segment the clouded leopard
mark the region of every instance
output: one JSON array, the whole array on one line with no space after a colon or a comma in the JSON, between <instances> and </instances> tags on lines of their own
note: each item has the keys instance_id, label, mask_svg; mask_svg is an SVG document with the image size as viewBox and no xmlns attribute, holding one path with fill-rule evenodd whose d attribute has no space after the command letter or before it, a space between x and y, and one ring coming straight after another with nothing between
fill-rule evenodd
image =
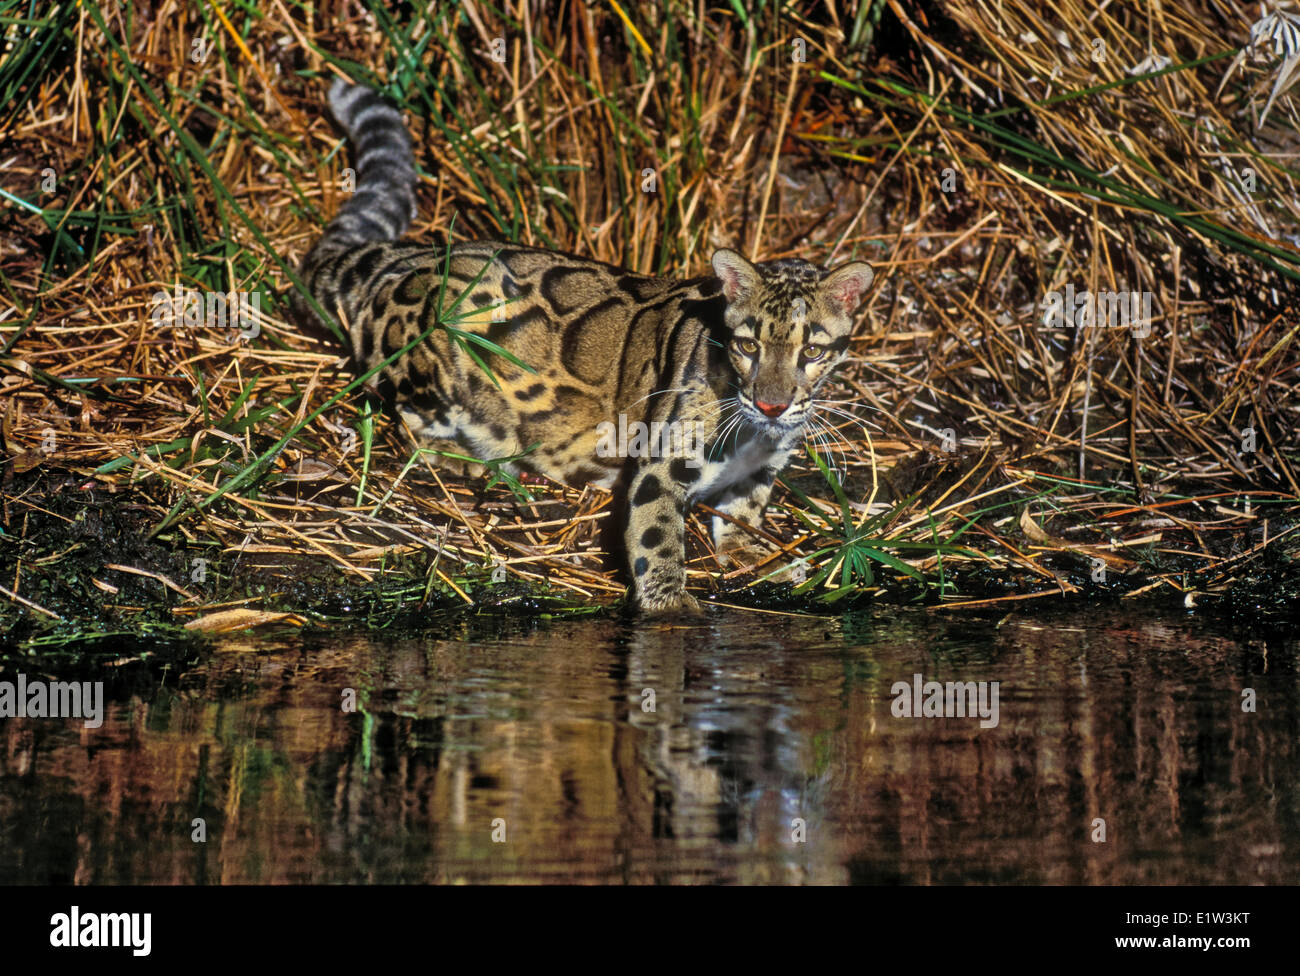
<instances>
[{"instance_id":1,"label":"clouded leopard","mask_svg":"<svg viewBox=\"0 0 1300 976\"><path fill-rule=\"evenodd\" d=\"M408 350L377 373L380 391L394 402L418 442L489 460L524 455L503 467L515 474L532 472L568 485L625 486L628 500L624 535L635 600L641 609L655 613L697 606L685 589L684 514L693 501L702 501L742 523L759 524L775 478L803 440L815 392L846 353L854 316L874 277L869 264L853 262L829 271L799 259L752 264L733 250L718 250L711 256L714 275L685 280L650 277L581 257L493 240L451 244L449 250L400 241L415 215L417 177L409 138L400 114L371 89L338 80L329 92L332 111L354 144L357 187L302 263L300 275L315 300L347 329L355 363L364 373L410 345ZM722 555L745 549L745 532L715 515L712 526L715 545ZM533 368L533 372L456 338L443 324L483 336ZM468 350L488 362L497 381L488 376ZM311 314L297 298L299 314Z\"/></svg>"}]
</instances>

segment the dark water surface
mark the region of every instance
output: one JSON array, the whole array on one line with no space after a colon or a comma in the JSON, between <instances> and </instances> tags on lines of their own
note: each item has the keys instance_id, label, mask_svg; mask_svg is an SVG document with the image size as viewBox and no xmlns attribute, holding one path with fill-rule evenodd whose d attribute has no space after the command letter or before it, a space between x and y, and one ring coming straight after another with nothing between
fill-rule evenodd
<instances>
[{"instance_id":1,"label":"dark water surface","mask_svg":"<svg viewBox=\"0 0 1300 976\"><path fill-rule=\"evenodd\" d=\"M1050 616L1020 612L1001 620L897 609L828 620L713 609L707 623L683 629L649 628L615 620L472 622L425 637L229 638L180 669L165 668L128 680L102 669L108 699L102 728L54 719L0 719L0 883L779 882L1293 883L1300 878L1300 689L1297 640L1252 638L1200 620L1106 607ZM926 680L999 682L998 725L983 729L979 718L896 718L892 686L918 673ZM206 820L206 844L190 839L196 816ZM344 689L355 689L357 711L343 710ZM1243 711L1243 689L1254 689L1255 711Z\"/></svg>"}]
</instances>

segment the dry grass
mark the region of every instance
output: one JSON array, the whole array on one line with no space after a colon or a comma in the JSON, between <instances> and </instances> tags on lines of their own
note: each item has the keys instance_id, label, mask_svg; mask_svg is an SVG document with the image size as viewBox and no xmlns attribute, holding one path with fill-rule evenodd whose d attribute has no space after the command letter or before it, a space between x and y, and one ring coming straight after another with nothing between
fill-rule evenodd
<instances>
[{"instance_id":1,"label":"dry grass","mask_svg":"<svg viewBox=\"0 0 1300 976\"><path fill-rule=\"evenodd\" d=\"M609 602L624 589L600 532L612 512L605 492L533 485L525 502L505 483L459 482L436 471L358 396L336 346L301 334L283 315L293 268L337 205L346 151L322 104L333 70L384 85L413 122L423 180L417 237L501 235L662 274L701 274L714 247L735 245L760 258L870 259L881 281L839 383L818 447L841 471L846 505L811 461L787 473L763 535L781 556L723 582L741 588L795 555L808 559L816 591L861 600L885 588L957 606L1109 588L1195 598L1256 577L1260 558L1296 549L1300 231L1296 101L1272 94L1279 57L1233 62L1259 10L1218 0L1112 4L870 1L837 8L808 2L743 18L729 5L446 4L397 22L355 4L163 5L128 16L115 4L69 6L34 24L24 4L0 3L7 45L0 67L0 180L7 202L0 224L0 386L4 474L0 585L13 619L71 615L70 585L101 613L132 615L144 607L126 578L144 571L182 619L220 608L290 604L305 567L334 567L343 579L387 592L387 606L493 600L492 569L583 606ZM136 546L136 565L113 557L121 540L78 541L80 556L102 556L75 584L54 583L63 553L31 527L72 526L79 508L128 507L172 562ZM260 294L260 335L153 326L151 301L176 287ZM1152 329L1044 327L1044 297L1066 289L1151 293ZM692 586L711 587L718 570L700 521L692 521ZM505 37L505 62L491 59L494 38ZM198 557L211 560L211 576L195 580Z\"/></svg>"}]
</instances>

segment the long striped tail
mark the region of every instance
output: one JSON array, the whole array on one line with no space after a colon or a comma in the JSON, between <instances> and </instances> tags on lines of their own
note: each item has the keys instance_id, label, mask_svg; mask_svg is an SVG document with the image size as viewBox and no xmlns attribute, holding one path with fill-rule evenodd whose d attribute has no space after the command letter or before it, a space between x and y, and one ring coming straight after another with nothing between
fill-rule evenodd
<instances>
[{"instance_id":1,"label":"long striped tail","mask_svg":"<svg viewBox=\"0 0 1300 976\"><path fill-rule=\"evenodd\" d=\"M392 241L402 237L416 215L415 188L417 181L410 138L401 114L385 101L379 93L363 85L336 80L328 93L331 110L352 143L357 178L355 191L328 226L320 244L354 244L366 241Z\"/></svg>"},{"instance_id":2,"label":"long striped tail","mask_svg":"<svg viewBox=\"0 0 1300 976\"><path fill-rule=\"evenodd\" d=\"M298 272L309 292L329 315L355 316L356 254L366 244L396 241L406 232L416 214L416 176L411 141L401 114L371 88L340 80L332 85L329 96L330 107L351 141L356 177L354 190L303 261ZM304 297L295 293L291 299L299 322L309 326L319 320Z\"/></svg>"}]
</instances>

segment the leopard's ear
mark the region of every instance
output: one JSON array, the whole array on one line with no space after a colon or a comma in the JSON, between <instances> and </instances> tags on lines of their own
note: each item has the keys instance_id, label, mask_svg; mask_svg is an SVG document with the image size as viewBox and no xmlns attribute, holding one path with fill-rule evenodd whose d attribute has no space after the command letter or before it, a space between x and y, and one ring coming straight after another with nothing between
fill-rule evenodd
<instances>
[{"instance_id":1,"label":"leopard's ear","mask_svg":"<svg viewBox=\"0 0 1300 976\"><path fill-rule=\"evenodd\" d=\"M726 248L715 251L712 257L712 265L717 276L722 282L724 295L729 303L733 303L742 298L758 284L759 272L752 264L736 251Z\"/></svg>"},{"instance_id":2,"label":"leopard's ear","mask_svg":"<svg viewBox=\"0 0 1300 976\"><path fill-rule=\"evenodd\" d=\"M838 310L850 318L865 298L874 278L874 271L866 262L851 262L833 270L821 281L820 287L827 300Z\"/></svg>"}]
</instances>

